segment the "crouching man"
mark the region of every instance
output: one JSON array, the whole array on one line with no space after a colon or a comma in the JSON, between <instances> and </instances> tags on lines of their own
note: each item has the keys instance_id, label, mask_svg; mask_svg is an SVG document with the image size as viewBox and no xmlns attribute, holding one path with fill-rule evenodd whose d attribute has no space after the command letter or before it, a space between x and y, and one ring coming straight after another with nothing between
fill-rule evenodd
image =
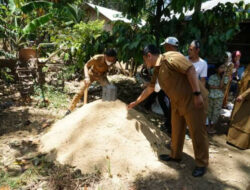
<instances>
[{"instance_id":1,"label":"crouching man","mask_svg":"<svg viewBox=\"0 0 250 190\"><path fill-rule=\"evenodd\" d=\"M92 58L85 64L84 69L85 78L82 83L82 85L79 92L75 95L65 115L67 115L71 113L75 108L77 104L81 98L84 94L85 89L87 89L91 83L95 81L99 82L101 86L105 86L109 84L109 82L107 78L107 73L112 64L116 62L116 58L117 52L113 49L107 49L104 54L102 54L96 55Z\"/></svg>"},{"instance_id":2,"label":"crouching man","mask_svg":"<svg viewBox=\"0 0 250 190\"><path fill-rule=\"evenodd\" d=\"M195 69L191 62L190 62L180 53L166 48L166 53L161 55L158 49L153 45L149 45L144 48L143 54L143 58L148 68L149 67L154 67L154 73L152 77L150 85L148 86L136 100L128 105L129 110L144 100L154 91L154 86L157 79L162 90L169 96L171 103L171 112L172 132L171 137L172 141L171 146L171 155L164 154L159 156L160 159L167 162L172 161L177 162L181 160L185 136L186 128L187 124L189 126L190 134L192 138L192 142L194 151L196 166L192 174L195 177L203 176L205 174L208 163L209 156L208 151L208 141L206 129L204 125L206 117L207 103L207 96L208 92L197 78Z\"/></svg>"}]
</instances>

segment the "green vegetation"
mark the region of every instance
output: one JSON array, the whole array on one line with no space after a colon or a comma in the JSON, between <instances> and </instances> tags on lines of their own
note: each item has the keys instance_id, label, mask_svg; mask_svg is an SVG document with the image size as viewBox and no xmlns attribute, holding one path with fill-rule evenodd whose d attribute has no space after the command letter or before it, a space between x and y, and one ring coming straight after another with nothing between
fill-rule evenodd
<instances>
[{"instance_id":1,"label":"green vegetation","mask_svg":"<svg viewBox=\"0 0 250 190\"><path fill-rule=\"evenodd\" d=\"M87 186L92 183L99 181L100 177L100 173L99 171L89 174L82 174L80 170L74 168L67 165L63 165L49 161L48 161L46 156L39 157L35 157L32 159L32 163L28 163L29 165L25 171L21 172L17 170L15 174L11 174L7 171L0 171L0 187L4 186L8 186L12 189L21 189L25 187L29 187L29 189L37 189L42 186L45 189L57 190L60 189L75 189L78 187L82 187Z\"/></svg>"},{"instance_id":2,"label":"green vegetation","mask_svg":"<svg viewBox=\"0 0 250 190\"><path fill-rule=\"evenodd\" d=\"M8 173L9 172L0 171L0 185L7 185L12 189L17 189L28 184L30 182L34 182L38 180L39 178L40 177L38 173L38 169L34 168L29 168L31 169L28 169L23 173L17 176L13 176Z\"/></svg>"},{"instance_id":3,"label":"green vegetation","mask_svg":"<svg viewBox=\"0 0 250 190\"><path fill-rule=\"evenodd\" d=\"M207 58L218 58L224 53L227 48L226 43L232 39L240 30L239 25L242 21L249 18L249 5L245 5L243 0L239 3L233 4L229 2L225 4L220 3L216 6L209 10L201 11L201 5L204 0L178 1L174 0L168 2L161 0L152 1L146 0L125 1L119 0L106 1L106 0L92 2L101 6L119 9L125 15L132 20L132 24L127 24L120 21L114 23L113 31L109 32L103 31L104 22L99 20L95 21L89 21L88 16L84 11L84 5L80 0L70 1L68 0L48 1L9 0L0 6L0 39L2 39L3 47L0 51L0 54L8 58L15 58L19 49L28 46L31 41L35 41L34 47L38 47L40 43L52 43L54 47L39 51L40 55L45 56L51 55L53 52L64 58L65 65L68 71L82 73L83 66L89 58L95 54L103 52L105 48L114 47L118 50L118 56L119 60L126 62L131 76L135 75L136 69L142 63L141 52L144 45L148 43L154 43L158 46L161 41L168 36L176 36L180 42L180 50L185 54L187 50L187 46L193 39L197 39L201 41L202 47L201 56ZM194 14L188 20L185 16L183 12L194 9ZM141 26L141 19L146 20L146 26ZM69 73L67 78L72 78Z\"/></svg>"},{"instance_id":4,"label":"green vegetation","mask_svg":"<svg viewBox=\"0 0 250 190\"><path fill-rule=\"evenodd\" d=\"M67 94L69 93L67 89L60 90L56 87L50 85L46 85L43 87L44 93L44 95L46 100L45 105L42 99L42 95L41 88L37 86L35 86L35 92L34 97L39 100L39 102L38 106L41 107L47 106L49 108L53 108L58 109L63 108L67 108L69 102L68 101L68 96Z\"/></svg>"}]
</instances>

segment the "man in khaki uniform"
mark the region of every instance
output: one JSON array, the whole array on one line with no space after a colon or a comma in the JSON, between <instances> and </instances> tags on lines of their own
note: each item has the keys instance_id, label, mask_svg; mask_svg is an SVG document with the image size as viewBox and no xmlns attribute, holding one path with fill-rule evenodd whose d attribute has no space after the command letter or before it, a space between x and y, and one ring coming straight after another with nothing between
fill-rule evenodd
<instances>
[{"instance_id":1,"label":"man in khaki uniform","mask_svg":"<svg viewBox=\"0 0 250 190\"><path fill-rule=\"evenodd\" d=\"M107 78L107 73L111 65L116 62L116 51L112 49L109 49L103 54L96 55L92 58L85 64L84 69L85 78L79 92L75 95L72 101L68 110L65 115L67 115L71 113L75 108L80 99L84 94L85 89L87 89L91 83L95 81L99 82L102 86L105 86L109 84L109 82Z\"/></svg>"},{"instance_id":2,"label":"man in khaki uniform","mask_svg":"<svg viewBox=\"0 0 250 190\"><path fill-rule=\"evenodd\" d=\"M236 99L233 111L232 110L230 126L227 137L227 143L234 146L238 147L240 149L250 149L250 96L250 65L247 65L249 66L245 69L243 77L240 83L238 96Z\"/></svg>"},{"instance_id":3,"label":"man in khaki uniform","mask_svg":"<svg viewBox=\"0 0 250 190\"><path fill-rule=\"evenodd\" d=\"M172 132L171 155L160 155L159 158L164 161L180 161L182 154L185 136L186 126L188 125L190 130L190 134L192 138L193 147L195 156L196 166L192 174L195 177L203 176L208 165L208 141L206 129L204 125L206 117L207 103L207 96L208 92L197 78L195 69L191 62L190 62L179 52L170 51L166 48L167 52L160 56L159 50L153 45L149 45L144 48L143 57L148 67L155 67L154 73L150 84L135 101L127 105L129 110L141 102L154 91L155 81L158 79L161 88L170 98L172 105L172 116L171 120L172 124Z\"/></svg>"}]
</instances>

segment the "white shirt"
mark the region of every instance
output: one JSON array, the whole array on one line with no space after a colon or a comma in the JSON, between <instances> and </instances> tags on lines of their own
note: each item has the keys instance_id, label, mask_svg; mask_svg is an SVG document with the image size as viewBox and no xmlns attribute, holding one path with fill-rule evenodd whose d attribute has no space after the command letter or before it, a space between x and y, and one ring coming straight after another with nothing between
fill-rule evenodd
<instances>
[{"instance_id":1,"label":"white shirt","mask_svg":"<svg viewBox=\"0 0 250 190\"><path fill-rule=\"evenodd\" d=\"M154 91L157 92L158 92L162 89L161 88L159 84L158 77L155 84L155 86Z\"/></svg>"},{"instance_id":2,"label":"white shirt","mask_svg":"<svg viewBox=\"0 0 250 190\"><path fill-rule=\"evenodd\" d=\"M197 76L199 79L205 77L206 79L207 75L207 71L208 69L207 62L201 58L199 58L199 61L195 62L194 63L190 61L188 56L185 57L194 65L197 75Z\"/></svg>"}]
</instances>

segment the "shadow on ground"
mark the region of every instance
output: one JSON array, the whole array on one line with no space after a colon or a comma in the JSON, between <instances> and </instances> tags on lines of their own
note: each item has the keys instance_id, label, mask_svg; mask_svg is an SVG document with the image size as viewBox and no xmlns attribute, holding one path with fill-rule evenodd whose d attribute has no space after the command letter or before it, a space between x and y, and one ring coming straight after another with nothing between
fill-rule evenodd
<instances>
[{"instance_id":1,"label":"shadow on ground","mask_svg":"<svg viewBox=\"0 0 250 190\"><path fill-rule=\"evenodd\" d=\"M233 185L228 181L224 181L216 176L212 171L208 169L206 175L200 178L196 178L192 177L192 171L195 167L195 163L194 158L183 152L183 157L181 163L171 163L163 162L166 166L166 171L162 172L152 172L145 176L139 175L133 183L133 188L137 190L163 190L167 189L194 190L203 190L210 189L217 190L226 189L238 190L242 189L237 185ZM161 144L161 142L166 145L170 140L167 136L158 130L154 130L158 127L144 124L140 129L150 143L152 148L157 154L162 153L159 146L156 146L156 144ZM219 142L215 140L210 136L210 143L213 147L217 147L219 151L224 148L229 149L226 151L233 151L240 154L240 150L230 147L224 142ZM245 173L250 173L250 168L245 164L239 161L237 168ZM226 126L222 131L222 133L217 135L218 136L225 135ZM143 120L137 117L138 121L143 124ZM177 173L177 175L170 171L174 169ZM186 147L189 149L193 148L192 147ZM128 119L130 118L128 112ZM226 173L225 173L225 175L231 175Z\"/></svg>"}]
</instances>

